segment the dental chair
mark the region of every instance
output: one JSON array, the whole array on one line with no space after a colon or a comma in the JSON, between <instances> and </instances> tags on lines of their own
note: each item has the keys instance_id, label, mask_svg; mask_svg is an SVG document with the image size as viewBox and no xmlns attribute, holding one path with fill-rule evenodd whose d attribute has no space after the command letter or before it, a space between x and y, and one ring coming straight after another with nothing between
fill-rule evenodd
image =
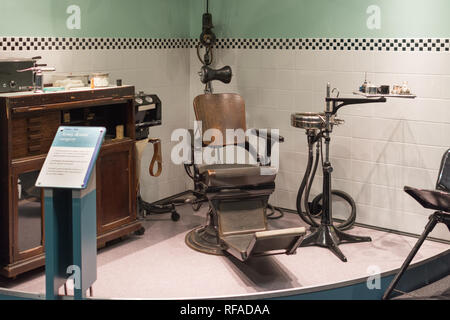
<instances>
[{"instance_id":1,"label":"dental chair","mask_svg":"<svg viewBox=\"0 0 450 320\"><path fill-rule=\"evenodd\" d=\"M442 158L436 186L436 190L417 189L406 185L403 190L417 201L425 208L436 210L434 213L429 216L429 220L422 234L409 254L397 274L392 281L382 297L383 300L388 299L390 295L395 288L399 281L430 232L433 230L437 223L444 223L450 231L450 148L444 154Z\"/></svg>"},{"instance_id":2,"label":"dental chair","mask_svg":"<svg viewBox=\"0 0 450 320\"><path fill-rule=\"evenodd\" d=\"M233 141L226 141L226 129L241 129L246 130L245 104L242 97L237 94L225 94L205 94L197 96L194 100L194 110L197 121L201 121L203 133L209 129L216 129L222 133L223 140L214 138L209 141L201 141L202 148L223 148L227 146L243 147L252 155L256 156L257 164L196 164L192 161L190 165L194 167L190 175L194 180L196 191L204 195L209 205L205 224L190 231L186 236L186 244L193 249L204 253L220 255L230 254L242 262L251 257L274 254L294 254L305 234L305 228L301 227L276 230L268 230L266 211L269 198L275 187L276 168L270 166L270 161L266 161L264 166L261 161L265 155L257 155L255 150L246 138L235 137ZM252 133L266 140L266 159L270 158L273 145L283 141L283 137L272 134L262 134L261 130L253 129Z\"/></svg>"}]
</instances>

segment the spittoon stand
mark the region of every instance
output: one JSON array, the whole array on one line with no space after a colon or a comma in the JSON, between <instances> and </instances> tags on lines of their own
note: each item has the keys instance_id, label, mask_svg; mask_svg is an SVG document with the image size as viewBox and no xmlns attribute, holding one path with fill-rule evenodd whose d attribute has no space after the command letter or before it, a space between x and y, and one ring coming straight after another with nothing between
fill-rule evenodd
<instances>
[{"instance_id":1,"label":"spittoon stand","mask_svg":"<svg viewBox=\"0 0 450 320\"><path fill-rule=\"evenodd\" d=\"M304 238L301 247L309 246L313 245L328 248L345 263L347 259L338 246L340 243L350 243L367 242L371 241L371 237L366 237L356 236L343 232L349 224L340 227L333 225L332 212L332 204L331 195L336 193L345 200L350 203L354 203L350 196L340 191L331 189L331 174L333 170L329 157L330 135L332 131L333 125L339 124L343 121L334 118L338 110L345 105L372 103L379 103L386 102L386 97L370 98L347 98L331 97L330 84L327 84L326 104L326 108L324 113L315 114L311 113L296 113L291 115L291 124L295 127L306 129L306 133L308 138L309 152L311 157L313 143L318 143L317 148L317 157L323 138L325 145L325 158L322 153L323 181L322 204L321 220L319 224L315 223L311 217L308 206L308 202L309 188L306 188L306 195L304 199L305 208L307 212L307 219L304 218L305 214L301 211L301 207L297 206L297 210L299 214L307 223L311 225L311 234ZM311 165L309 160L305 179L311 173ZM318 165L315 165L313 176ZM302 196L299 191L300 198Z\"/></svg>"}]
</instances>

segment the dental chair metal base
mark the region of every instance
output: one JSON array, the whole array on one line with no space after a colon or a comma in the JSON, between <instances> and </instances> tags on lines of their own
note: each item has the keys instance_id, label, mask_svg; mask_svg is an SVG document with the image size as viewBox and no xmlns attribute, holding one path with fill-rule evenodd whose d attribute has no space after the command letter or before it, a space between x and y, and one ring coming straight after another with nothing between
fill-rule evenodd
<instances>
[{"instance_id":1,"label":"dental chair metal base","mask_svg":"<svg viewBox=\"0 0 450 320\"><path fill-rule=\"evenodd\" d=\"M188 246L193 249L200 252L209 254L220 255L224 255L224 252L219 240L215 227L209 224L205 226L200 226L190 231L186 236L185 241Z\"/></svg>"},{"instance_id":2,"label":"dental chair metal base","mask_svg":"<svg viewBox=\"0 0 450 320\"><path fill-rule=\"evenodd\" d=\"M207 195L210 206L207 225L198 227L188 233L185 240L188 246L193 249L205 253L219 255L223 255L227 252L241 261L246 261L251 255L252 257L275 254L294 254L299 246L305 232L305 227L277 230L268 230L267 224L266 211L269 196L273 191L273 186L268 188L263 189L235 190L225 190Z\"/></svg>"}]
</instances>

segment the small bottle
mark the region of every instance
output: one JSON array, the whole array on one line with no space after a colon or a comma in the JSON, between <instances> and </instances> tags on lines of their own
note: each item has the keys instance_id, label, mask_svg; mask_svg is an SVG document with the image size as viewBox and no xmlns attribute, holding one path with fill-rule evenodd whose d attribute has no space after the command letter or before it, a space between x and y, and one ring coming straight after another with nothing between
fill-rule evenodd
<instances>
[{"instance_id":1,"label":"small bottle","mask_svg":"<svg viewBox=\"0 0 450 320\"><path fill-rule=\"evenodd\" d=\"M90 83L91 90L92 89L96 88L95 87L94 82L94 78L91 78Z\"/></svg>"},{"instance_id":2,"label":"small bottle","mask_svg":"<svg viewBox=\"0 0 450 320\"><path fill-rule=\"evenodd\" d=\"M367 74L365 71L365 78L364 83L360 86L359 91L365 93L366 93L367 88L368 84L367 79Z\"/></svg>"},{"instance_id":3,"label":"small bottle","mask_svg":"<svg viewBox=\"0 0 450 320\"><path fill-rule=\"evenodd\" d=\"M405 81L404 80L401 90L401 94L410 94L410 90L408 86L408 83Z\"/></svg>"}]
</instances>

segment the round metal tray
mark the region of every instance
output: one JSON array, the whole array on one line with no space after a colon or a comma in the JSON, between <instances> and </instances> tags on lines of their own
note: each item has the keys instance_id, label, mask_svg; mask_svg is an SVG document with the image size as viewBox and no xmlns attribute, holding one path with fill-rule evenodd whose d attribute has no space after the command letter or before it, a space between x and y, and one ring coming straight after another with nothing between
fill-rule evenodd
<instances>
[{"instance_id":1,"label":"round metal tray","mask_svg":"<svg viewBox=\"0 0 450 320\"><path fill-rule=\"evenodd\" d=\"M295 113L291 114L291 125L294 127L305 129L324 129L325 127L325 114L323 113L304 112L302 113Z\"/></svg>"},{"instance_id":2,"label":"round metal tray","mask_svg":"<svg viewBox=\"0 0 450 320\"><path fill-rule=\"evenodd\" d=\"M291 114L291 125L294 127L300 128L308 130L311 129L315 129L322 130L326 128L326 120L325 113L304 112L302 113L295 113ZM344 120L342 120L335 118L335 115L331 115L330 121L331 127L344 123Z\"/></svg>"}]
</instances>

